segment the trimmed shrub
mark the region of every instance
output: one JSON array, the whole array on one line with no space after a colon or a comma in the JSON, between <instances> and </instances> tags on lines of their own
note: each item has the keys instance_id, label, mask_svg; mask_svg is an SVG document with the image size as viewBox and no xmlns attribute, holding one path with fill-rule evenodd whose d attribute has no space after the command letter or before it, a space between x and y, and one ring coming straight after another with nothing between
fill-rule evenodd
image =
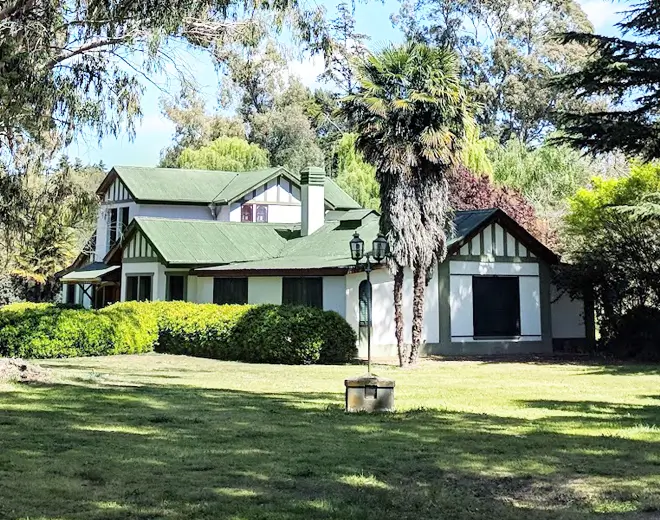
<instances>
[{"instance_id":1,"label":"trimmed shrub","mask_svg":"<svg viewBox=\"0 0 660 520\"><path fill-rule=\"evenodd\" d=\"M53 304L34 304L22 303L3 307L0 312L0 356L30 358L50 358L150 352L157 338L157 323L150 313L145 313L139 308L114 309L110 307L101 311L88 310Z\"/></svg>"},{"instance_id":2,"label":"trimmed shrub","mask_svg":"<svg viewBox=\"0 0 660 520\"><path fill-rule=\"evenodd\" d=\"M232 354L233 331L237 323L252 307L247 305L228 305L200 304L181 302L156 302L152 304L158 315L159 338L155 350L162 353L177 354L228 360L240 360Z\"/></svg>"},{"instance_id":3,"label":"trimmed shrub","mask_svg":"<svg viewBox=\"0 0 660 520\"><path fill-rule=\"evenodd\" d=\"M183 302L126 302L115 304L99 311L49 304L15 304L0 308L0 356L31 358L44 358L139 353L152 351L245 362L290 364L343 363L351 360L356 354L356 334L338 313L307 307L268 305L229 305L199 304Z\"/></svg>"}]
</instances>

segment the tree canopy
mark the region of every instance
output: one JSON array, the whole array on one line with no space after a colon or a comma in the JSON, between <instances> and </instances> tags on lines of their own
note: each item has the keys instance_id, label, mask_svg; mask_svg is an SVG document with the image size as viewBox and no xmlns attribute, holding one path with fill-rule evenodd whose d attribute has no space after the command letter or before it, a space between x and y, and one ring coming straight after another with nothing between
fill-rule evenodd
<instances>
[{"instance_id":1,"label":"tree canopy","mask_svg":"<svg viewBox=\"0 0 660 520\"><path fill-rule=\"evenodd\" d=\"M421 342L425 288L434 265L446 256L446 233L449 217L447 171L458 163L468 114L467 98L460 80L458 56L449 49L411 42L400 46L392 46L361 61L356 68L357 86L355 92L344 97L342 110L357 133L356 146L376 169L376 178L380 187L381 229L386 234L391 251L394 275L394 293L396 332L400 363L404 365L416 362ZM403 342L402 290L405 266L413 270L413 306L412 343L409 353Z\"/></svg>"},{"instance_id":2,"label":"tree canopy","mask_svg":"<svg viewBox=\"0 0 660 520\"><path fill-rule=\"evenodd\" d=\"M550 78L557 74L572 71L587 58L587 50L578 42L563 46L552 37L558 33L569 31L591 32L592 27L577 0L494 0L405 0L395 20L403 29L409 39L454 47L461 55L462 75L472 96L480 105L475 114L478 122L486 134L504 143L514 137L527 144L539 142L553 126L553 110L560 108L583 110L585 103L577 103L574 97L549 84Z\"/></svg>"},{"instance_id":3,"label":"tree canopy","mask_svg":"<svg viewBox=\"0 0 660 520\"><path fill-rule=\"evenodd\" d=\"M578 99L588 99L605 97L612 103L609 108L582 113L566 109L559 111L559 122L566 133L558 138L579 148L586 148L595 153L620 150L630 155L638 155L647 160L660 158L660 58L660 19L656 0L642 0L624 13L624 19L616 25L623 36L607 36L575 31L567 32L561 40L567 45L579 44L589 46L592 50L591 59L579 70L556 78L556 85Z\"/></svg>"},{"instance_id":4,"label":"tree canopy","mask_svg":"<svg viewBox=\"0 0 660 520\"><path fill-rule=\"evenodd\" d=\"M191 147L183 149L176 160L176 167L190 169L200 169L230 171L240 172L260 169L270 166L267 152L255 144L250 144L246 140L235 137L220 137L197 149Z\"/></svg>"}]
</instances>

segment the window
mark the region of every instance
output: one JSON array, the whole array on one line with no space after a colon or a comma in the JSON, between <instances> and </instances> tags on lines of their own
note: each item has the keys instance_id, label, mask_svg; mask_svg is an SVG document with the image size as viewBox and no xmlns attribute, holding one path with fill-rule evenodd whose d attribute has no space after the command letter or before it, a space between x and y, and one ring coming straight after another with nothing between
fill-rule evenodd
<instances>
[{"instance_id":1,"label":"window","mask_svg":"<svg viewBox=\"0 0 660 520\"><path fill-rule=\"evenodd\" d=\"M118 212L117 208L110 209L109 237L109 247L113 247L116 244L118 236Z\"/></svg>"},{"instance_id":2,"label":"window","mask_svg":"<svg viewBox=\"0 0 660 520\"><path fill-rule=\"evenodd\" d=\"M75 304L76 286L75 284L67 284L66 289L66 302L64 303L71 304Z\"/></svg>"},{"instance_id":3,"label":"window","mask_svg":"<svg viewBox=\"0 0 660 520\"><path fill-rule=\"evenodd\" d=\"M166 279L167 283L166 290L166 300L171 301L185 301L186 285L186 275L180 275L168 274Z\"/></svg>"},{"instance_id":4,"label":"window","mask_svg":"<svg viewBox=\"0 0 660 520\"><path fill-rule=\"evenodd\" d=\"M268 206L266 205L257 205L256 208L256 222L268 223Z\"/></svg>"},{"instance_id":5,"label":"window","mask_svg":"<svg viewBox=\"0 0 660 520\"><path fill-rule=\"evenodd\" d=\"M246 304L248 300L248 278L214 278L213 299L213 303L221 305L226 304Z\"/></svg>"},{"instance_id":6,"label":"window","mask_svg":"<svg viewBox=\"0 0 660 520\"><path fill-rule=\"evenodd\" d=\"M371 320L370 319L370 310L371 297L370 284L364 279L359 285L359 326L367 326Z\"/></svg>"},{"instance_id":7,"label":"window","mask_svg":"<svg viewBox=\"0 0 660 520\"><path fill-rule=\"evenodd\" d=\"M244 204L241 208L241 222L253 222L253 205L249 204Z\"/></svg>"},{"instance_id":8,"label":"window","mask_svg":"<svg viewBox=\"0 0 660 520\"><path fill-rule=\"evenodd\" d=\"M514 337L520 335L520 308L519 277L474 276L472 280L473 286L473 320L475 337Z\"/></svg>"},{"instance_id":9,"label":"window","mask_svg":"<svg viewBox=\"0 0 660 520\"><path fill-rule=\"evenodd\" d=\"M152 275L132 275L126 277L126 301L135 301L152 300Z\"/></svg>"},{"instance_id":10,"label":"window","mask_svg":"<svg viewBox=\"0 0 660 520\"><path fill-rule=\"evenodd\" d=\"M123 237L127 228L129 224L130 216L129 211L129 207L122 207L121 210L121 236Z\"/></svg>"},{"instance_id":11,"label":"window","mask_svg":"<svg viewBox=\"0 0 660 520\"><path fill-rule=\"evenodd\" d=\"M286 277L282 279L282 303L290 305L302 305L319 308L323 308L323 286L321 277L300 277L298 278Z\"/></svg>"}]
</instances>

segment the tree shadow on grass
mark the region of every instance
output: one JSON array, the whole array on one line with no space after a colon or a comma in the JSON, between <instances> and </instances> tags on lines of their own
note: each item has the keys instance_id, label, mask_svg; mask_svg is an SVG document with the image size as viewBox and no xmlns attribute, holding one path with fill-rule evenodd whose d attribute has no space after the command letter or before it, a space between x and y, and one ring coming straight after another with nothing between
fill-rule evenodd
<instances>
[{"instance_id":1,"label":"tree shadow on grass","mask_svg":"<svg viewBox=\"0 0 660 520\"><path fill-rule=\"evenodd\" d=\"M393 519L582 519L593 510L596 495L630 509L653 508L659 495L657 442L559 433L548 418L544 424L517 418L423 410L386 415L346 415L338 404L323 407L321 403L341 400L338 394L283 393L266 395L247 392L162 385L136 387L65 385L24 386L0 395L0 518L81 519ZM659 411L640 408L629 412L642 418ZM586 479L593 479L600 489L584 489ZM548 406L544 401L529 406Z\"/></svg>"}]
</instances>

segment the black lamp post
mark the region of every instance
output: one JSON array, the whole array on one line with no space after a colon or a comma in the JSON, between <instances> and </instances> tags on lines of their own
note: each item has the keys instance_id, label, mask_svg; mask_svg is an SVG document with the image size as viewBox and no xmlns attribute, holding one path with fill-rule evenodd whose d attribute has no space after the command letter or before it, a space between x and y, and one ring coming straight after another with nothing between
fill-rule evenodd
<instances>
[{"instance_id":1,"label":"black lamp post","mask_svg":"<svg viewBox=\"0 0 660 520\"><path fill-rule=\"evenodd\" d=\"M377 237L372 243L372 251L364 253L364 242L360 237L358 232L355 232L353 237L349 243L351 252L351 256L358 266L360 265L360 260L364 257L366 261L362 264L366 273L366 277L368 292L367 319L368 374L371 374L371 336L372 314L372 287L370 279L370 274L373 269L372 258L378 265L386 258L388 253L388 243L383 234L379 233Z\"/></svg>"}]
</instances>

